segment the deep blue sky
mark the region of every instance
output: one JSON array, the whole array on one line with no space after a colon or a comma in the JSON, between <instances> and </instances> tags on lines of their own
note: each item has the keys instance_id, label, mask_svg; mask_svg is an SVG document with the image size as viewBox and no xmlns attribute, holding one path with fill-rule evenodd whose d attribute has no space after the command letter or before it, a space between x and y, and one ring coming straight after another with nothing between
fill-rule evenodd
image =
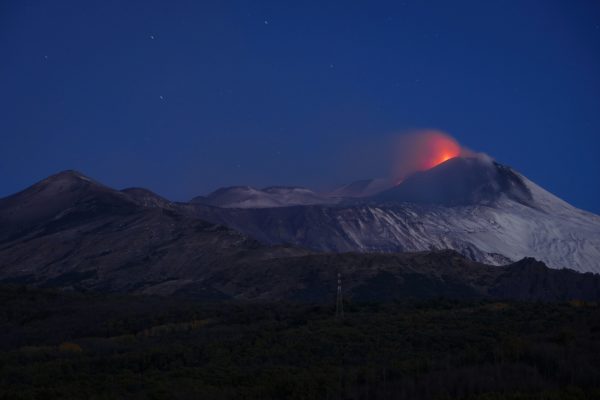
<instances>
[{"instance_id":1,"label":"deep blue sky","mask_svg":"<svg viewBox=\"0 0 600 400\"><path fill-rule=\"evenodd\" d=\"M360 152L365 148L374 148L391 134L413 128L437 128L448 132L466 146L489 154L577 206L600 214L600 1L448 1L336 2L180 1L0 1L0 196L7 195L62 169L77 169L114 187L144 186L172 199L183 200L221 186L239 184L265 185L294 184L322 187L359 178L386 175L386 168L376 151Z\"/></svg>"}]
</instances>

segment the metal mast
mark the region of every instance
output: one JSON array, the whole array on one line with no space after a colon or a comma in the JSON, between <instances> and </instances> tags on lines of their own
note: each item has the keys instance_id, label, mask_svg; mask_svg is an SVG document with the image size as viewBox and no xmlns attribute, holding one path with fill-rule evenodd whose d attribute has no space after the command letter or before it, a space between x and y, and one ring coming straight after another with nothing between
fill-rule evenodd
<instances>
[{"instance_id":1,"label":"metal mast","mask_svg":"<svg viewBox=\"0 0 600 400\"><path fill-rule=\"evenodd\" d=\"M336 310L336 318L340 319L344 317L343 302L342 292L341 279L341 273L338 272L337 277L337 289Z\"/></svg>"}]
</instances>

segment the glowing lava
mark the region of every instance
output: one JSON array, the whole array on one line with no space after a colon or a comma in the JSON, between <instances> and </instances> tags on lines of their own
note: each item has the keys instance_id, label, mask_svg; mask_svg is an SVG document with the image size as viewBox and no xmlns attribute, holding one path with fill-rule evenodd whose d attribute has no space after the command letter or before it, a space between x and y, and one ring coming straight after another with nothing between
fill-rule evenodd
<instances>
[{"instance_id":1,"label":"glowing lava","mask_svg":"<svg viewBox=\"0 0 600 400\"><path fill-rule=\"evenodd\" d=\"M461 147L457 141L445 133L437 131L422 131L404 135L398 139L395 155L394 169L393 173L396 182L400 182L405 179L408 175L418 171L423 171L434 167L450 159L461 155L462 151Z\"/></svg>"}]
</instances>

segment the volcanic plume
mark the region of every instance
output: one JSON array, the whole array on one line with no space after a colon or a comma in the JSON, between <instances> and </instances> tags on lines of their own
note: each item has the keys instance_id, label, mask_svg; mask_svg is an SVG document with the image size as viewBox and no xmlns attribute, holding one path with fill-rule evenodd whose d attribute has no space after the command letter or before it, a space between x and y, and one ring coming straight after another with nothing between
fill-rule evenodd
<instances>
[{"instance_id":1,"label":"volcanic plume","mask_svg":"<svg viewBox=\"0 0 600 400\"><path fill-rule=\"evenodd\" d=\"M470 153L465 149L462 148L456 140L447 134L440 131L432 130L414 132L400 136L396 141L394 148L393 165L392 175L395 183L397 184L401 182L409 175L415 172L427 170L452 158Z\"/></svg>"}]
</instances>

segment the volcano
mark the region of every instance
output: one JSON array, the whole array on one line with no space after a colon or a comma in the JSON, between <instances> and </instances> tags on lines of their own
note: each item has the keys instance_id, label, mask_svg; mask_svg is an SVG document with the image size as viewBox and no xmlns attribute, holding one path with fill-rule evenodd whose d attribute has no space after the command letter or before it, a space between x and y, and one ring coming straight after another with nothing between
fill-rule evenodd
<instances>
[{"instance_id":1,"label":"volcano","mask_svg":"<svg viewBox=\"0 0 600 400\"><path fill-rule=\"evenodd\" d=\"M394 201L424 204L436 204L450 206L458 206L482 204L492 204L501 198L506 197L523 204L533 206L533 200L531 192L521 177L511 169L500 164L480 157L454 157L424 172L417 172L395 187L375 195L373 201Z\"/></svg>"},{"instance_id":2,"label":"volcano","mask_svg":"<svg viewBox=\"0 0 600 400\"><path fill-rule=\"evenodd\" d=\"M15 282L46 286L162 294L188 293L201 298L213 298L274 296L285 299L288 292L304 298L325 295L310 274L329 274L331 266L357 265L356 285L369 279L376 264L393 271L399 259L397 253L425 254L430 270L418 272L428 275L443 264L439 254L453 254L461 257L459 264L470 263L502 266L532 257L555 269L567 268L582 272L600 272L600 217L573 207L540 187L512 168L482 157L455 157L427 170L411 174L400 184L390 188L387 181L361 181L328 195L293 187L272 187L259 190L248 187L227 188L187 203L172 202L146 189L138 188L115 190L75 171L66 171L52 176L18 193L0 200L0 282ZM269 280L275 270L287 290ZM305 281L306 293L292 283L296 278ZM296 277L292 280L290 266L294 266ZM370 194L374 187L380 187L379 193Z\"/></svg>"},{"instance_id":3,"label":"volcano","mask_svg":"<svg viewBox=\"0 0 600 400\"><path fill-rule=\"evenodd\" d=\"M524 257L535 257L553 268L570 268L584 272L600 272L600 217L572 206L532 182L514 169L483 157L454 157L428 170L412 174L398 185L367 197L355 197L334 205L327 204L257 209L236 209L208 208L197 204L193 209L194 214L211 222L223 224L269 244L286 243L319 251L336 252L388 252L423 251L435 249L453 249L475 261L498 265L518 260Z\"/></svg>"},{"instance_id":4,"label":"volcano","mask_svg":"<svg viewBox=\"0 0 600 400\"><path fill-rule=\"evenodd\" d=\"M348 292L357 299L389 299L409 296L502 297L536 299L600 298L599 279L572 272L554 271L545 267L574 269L583 272L600 271L600 217L575 208L548 193L511 168L479 158L453 158L426 171L413 174L400 184L371 196L333 198L300 188L274 187L259 190L230 188L210 197L215 203L207 205L200 202L174 203L142 187L115 190L73 170L59 173L0 201L0 282L69 289L183 296L209 300L238 298L329 301L337 269L346 271ZM354 195L374 186L368 183L352 186ZM263 194L277 200L274 207L263 203Z\"/></svg>"}]
</instances>

